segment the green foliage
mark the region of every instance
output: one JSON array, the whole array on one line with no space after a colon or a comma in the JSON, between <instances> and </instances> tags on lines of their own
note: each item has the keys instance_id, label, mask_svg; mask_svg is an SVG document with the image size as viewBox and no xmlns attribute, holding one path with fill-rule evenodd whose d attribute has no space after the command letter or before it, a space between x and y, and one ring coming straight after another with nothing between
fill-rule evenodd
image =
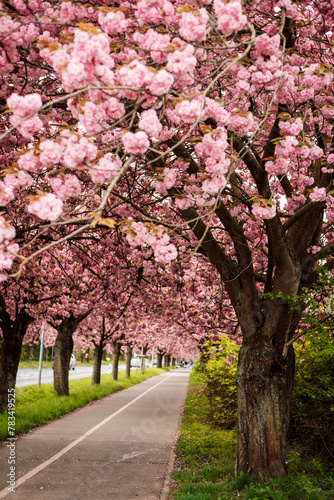
<instances>
[{"instance_id":1,"label":"green foliage","mask_svg":"<svg viewBox=\"0 0 334 500\"><path fill-rule=\"evenodd\" d=\"M328 460L334 461L334 343L328 340L322 344L322 349L311 349L308 343L298 354L296 365L296 372L291 415L291 424L289 434L290 438L298 441L302 446L305 452L312 455L318 455Z\"/></svg>"},{"instance_id":2,"label":"green foliage","mask_svg":"<svg viewBox=\"0 0 334 500\"><path fill-rule=\"evenodd\" d=\"M230 340L227 335L222 335L219 341L215 342L208 342L205 347L209 354L204 373L205 391L209 401L209 416L212 421L223 428L229 429L234 427L236 423L237 399L235 376L237 365L238 348L234 342Z\"/></svg>"},{"instance_id":3,"label":"green foliage","mask_svg":"<svg viewBox=\"0 0 334 500\"><path fill-rule=\"evenodd\" d=\"M295 295L293 296L285 295L281 292L276 294L268 293L262 295L263 300L281 300L283 304L287 305L291 311L299 313L302 321L297 335L295 336L295 340L302 336L311 341L313 346L317 345L321 346L322 343L326 343L333 334L334 310L334 276L325 268L318 268L318 281L310 288L303 287L301 295Z\"/></svg>"},{"instance_id":4,"label":"green foliage","mask_svg":"<svg viewBox=\"0 0 334 500\"><path fill-rule=\"evenodd\" d=\"M326 464L317 458L307 459L293 448L288 455L288 463L289 477L269 480L256 481L248 475L244 475L234 478L234 466L236 446L235 430L221 429L207 421L207 410L209 403L204 387L205 383L203 375L192 373L181 429L181 434L177 444L176 453L176 468L174 474L174 484L170 493L169 498L173 500L320 500L329 500L333 498L334 484L334 473Z\"/></svg>"},{"instance_id":5,"label":"green foliage","mask_svg":"<svg viewBox=\"0 0 334 500\"><path fill-rule=\"evenodd\" d=\"M131 378L125 378L125 372L119 374L119 380L112 381L110 375L101 375L101 385L91 386L91 378L75 380L69 382L70 390L70 395L66 396L55 395L53 391L53 384L42 384L40 388L36 385L28 386L16 389L15 414L15 430L17 436L27 432L31 429L44 424L76 409L84 406L92 401L101 399L120 390L141 382L146 379L169 370L169 368L163 368L161 369L154 368L150 369L146 369L144 374L140 373L131 376ZM0 414L0 442L6 439L8 435L8 415L6 411L5 413Z\"/></svg>"}]
</instances>

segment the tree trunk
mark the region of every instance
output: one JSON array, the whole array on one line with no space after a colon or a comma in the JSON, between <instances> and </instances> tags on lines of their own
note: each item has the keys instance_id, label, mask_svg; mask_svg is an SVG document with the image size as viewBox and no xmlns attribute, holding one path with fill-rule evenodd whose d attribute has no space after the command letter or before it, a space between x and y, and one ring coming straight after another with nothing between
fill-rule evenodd
<instances>
[{"instance_id":1,"label":"tree trunk","mask_svg":"<svg viewBox=\"0 0 334 500\"><path fill-rule=\"evenodd\" d=\"M55 344L54 369L54 393L60 395L69 395L69 368L70 360L73 348L73 340L72 336L77 326L73 321L66 319L59 325L57 325L57 331L58 333Z\"/></svg>"},{"instance_id":2,"label":"tree trunk","mask_svg":"<svg viewBox=\"0 0 334 500\"><path fill-rule=\"evenodd\" d=\"M147 347L143 347L142 349L142 353L143 357L141 359L141 372L144 373L145 373L145 364L146 358L145 356L147 351Z\"/></svg>"},{"instance_id":3,"label":"tree trunk","mask_svg":"<svg viewBox=\"0 0 334 500\"><path fill-rule=\"evenodd\" d=\"M121 343L120 345L117 341L113 341L112 343L113 349L112 372L112 380L117 380L118 378L118 366L120 353Z\"/></svg>"},{"instance_id":4,"label":"tree trunk","mask_svg":"<svg viewBox=\"0 0 334 500\"><path fill-rule=\"evenodd\" d=\"M8 315L8 325L5 325L3 319L1 322L1 328L3 335L3 339L0 345L0 413L4 412L7 408L8 402L8 395L10 390L15 388L17 372L19 364L22 347L23 339L26 333L28 327L34 320L26 312L21 310L18 315L16 321L11 321Z\"/></svg>"},{"instance_id":5,"label":"tree trunk","mask_svg":"<svg viewBox=\"0 0 334 500\"><path fill-rule=\"evenodd\" d=\"M131 367L132 349L132 347L128 347L126 357L126 364L125 377L128 378L130 377Z\"/></svg>"},{"instance_id":6,"label":"tree trunk","mask_svg":"<svg viewBox=\"0 0 334 500\"><path fill-rule=\"evenodd\" d=\"M93 353L93 370L92 381L92 385L99 385L101 380L101 366L103 354L103 342L101 345L101 343L97 346L95 346L95 349Z\"/></svg>"},{"instance_id":7,"label":"tree trunk","mask_svg":"<svg viewBox=\"0 0 334 500\"><path fill-rule=\"evenodd\" d=\"M61 325L50 323L52 327L56 329L58 333L55 344L54 357L54 393L60 395L69 395L69 370L70 360L73 349L73 334L80 322L82 321L91 313L92 309L89 310L76 316L71 315L63 319Z\"/></svg>"},{"instance_id":8,"label":"tree trunk","mask_svg":"<svg viewBox=\"0 0 334 500\"><path fill-rule=\"evenodd\" d=\"M170 365L170 355L165 355L164 358L164 367L169 367Z\"/></svg>"},{"instance_id":9,"label":"tree trunk","mask_svg":"<svg viewBox=\"0 0 334 500\"><path fill-rule=\"evenodd\" d=\"M289 411L293 385L294 371L294 353L291 346L285 359L282 355L282 348L275 347L271 341L269 335L258 332L252 339L241 347L236 377L238 393L237 444L236 475L246 473L256 477L260 475L274 477L286 475L286 438L289 421Z\"/></svg>"},{"instance_id":10,"label":"tree trunk","mask_svg":"<svg viewBox=\"0 0 334 500\"><path fill-rule=\"evenodd\" d=\"M157 368L162 368L162 358L163 354L159 352L157 354Z\"/></svg>"},{"instance_id":11,"label":"tree trunk","mask_svg":"<svg viewBox=\"0 0 334 500\"><path fill-rule=\"evenodd\" d=\"M171 362L171 366L176 366L176 359L173 357L172 356Z\"/></svg>"},{"instance_id":12,"label":"tree trunk","mask_svg":"<svg viewBox=\"0 0 334 500\"><path fill-rule=\"evenodd\" d=\"M36 359L36 350L37 346L34 344L32 344L30 345L29 346L28 363L32 364L32 361Z\"/></svg>"}]
</instances>

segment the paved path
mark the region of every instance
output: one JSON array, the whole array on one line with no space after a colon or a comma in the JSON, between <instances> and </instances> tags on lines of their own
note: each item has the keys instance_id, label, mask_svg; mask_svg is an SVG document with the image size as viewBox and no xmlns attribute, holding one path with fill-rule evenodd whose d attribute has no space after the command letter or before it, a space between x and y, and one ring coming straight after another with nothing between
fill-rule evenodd
<instances>
[{"instance_id":1,"label":"paved path","mask_svg":"<svg viewBox=\"0 0 334 500\"><path fill-rule=\"evenodd\" d=\"M0 448L0 499L27 500L159 500L163 488L170 455L186 393L190 369L178 369L152 378L130 388L87 406L17 439L11 449L6 442ZM16 493L9 492L7 482L10 478L10 467L9 458L15 459Z\"/></svg>"}]
</instances>

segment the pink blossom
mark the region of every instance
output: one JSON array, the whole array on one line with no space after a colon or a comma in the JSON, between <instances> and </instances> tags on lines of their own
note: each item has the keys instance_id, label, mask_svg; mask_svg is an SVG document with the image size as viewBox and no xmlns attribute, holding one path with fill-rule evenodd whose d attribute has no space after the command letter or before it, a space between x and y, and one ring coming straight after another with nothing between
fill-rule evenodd
<instances>
[{"instance_id":1,"label":"pink blossom","mask_svg":"<svg viewBox=\"0 0 334 500\"><path fill-rule=\"evenodd\" d=\"M252 212L254 216L258 219L271 219L275 217L276 213L276 204L270 205L271 206L266 206L262 204L254 204L252 208Z\"/></svg>"},{"instance_id":2,"label":"pink blossom","mask_svg":"<svg viewBox=\"0 0 334 500\"><path fill-rule=\"evenodd\" d=\"M313 146L309 151L309 156L308 156L310 160L315 160L321 158L324 154L324 153L323 149L317 146Z\"/></svg>"},{"instance_id":3,"label":"pink blossom","mask_svg":"<svg viewBox=\"0 0 334 500\"><path fill-rule=\"evenodd\" d=\"M177 250L174 244L167 244L163 243L163 244L159 242L155 246L154 251L154 255L155 259L158 264L166 265L177 258Z\"/></svg>"},{"instance_id":4,"label":"pink blossom","mask_svg":"<svg viewBox=\"0 0 334 500\"><path fill-rule=\"evenodd\" d=\"M103 30L107 33L111 35L116 35L119 33L124 33L128 27L130 20L126 19L124 13L120 11L115 12L111 11L106 14L100 12L98 16L98 21Z\"/></svg>"},{"instance_id":5,"label":"pink blossom","mask_svg":"<svg viewBox=\"0 0 334 500\"><path fill-rule=\"evenodd\" d=\"M15 198L13 187L6 185L6 183L2 181L0 181L0 206L5 206Z\"/></svg>"},{"instance_id":6,"label":"pink blossom","mask_svg":"<svg viewBox=\"0 0 334 500\"><path fill-rule=\"evenodd\" d=\"M18 160L18 164L21 169L30 172L35 172L41 169L42 166L40 162L39 157L40 156L36 155L34 150L30 150L22 155L21 155L19 159Z\"/></svg>"},{"instance_id":7,"label":"pink blossom","mask_svg":"<svg viewBox=\"0 0 334 500\"><path fill-rule=\"evenodd\" d=\"M10 225L10 223L9 222L5 220L3 216L0 216L0 245L6 245L8 244L10 240L14 239L16 233L14 227Z\"/></svg>"},{"instance_id":8,"label":"pink blossom","mask_svg":"<svg viewBox=\"0 0 334 500\"><path fill-rule=\"evenodd\" d=\"M84 162L89 162L95 159L98 151L97 147L86 138L82 137L79 141L77 136L73 134L63 143L67 146L65 151L63 160L66 166L73 169L82 168L84 167Z\"/></svg>"},{"instance_id":9,"label":"pink blossom","mask_svg":"<svg viewBox=\"0 0 334 500\"><path fill-rule=\"evenodd\" d=\"M291 0L279 0L277 4L278 7L285 8L286 10L286 14L288 18L292 19L296 18L299 14L296 4L291 2Z\"/></svg>"},{"instance_id":10,"label":"pink blossom","mask_svg":"<svg viewBox=\"0 0 334 500\"><path fill-rule=\"evenodd\" d=\"M140 89L144 87L151 82L153 75L145 65L137 60L133 60L129 65L123 66L119 69L118 74L121 85L129 87L133 87L136 89Z\"/></svg>"},{"instance_id":11,"label":"pink blossom","mask_svg":"<svg viewBox=\"0 0 334 500\"><path fill-rule=\"evenodd\" d=\"M274 162L270 160L265 163L265 169L269 174L274 175L282 175L286 173L287 172L289 168L289 164L288 160L282 157L278 157Z\"/></svg>"},{"instance_id":12,"label":"pink blossom","mask_svg":"<svg viewBox=\"0 0 334 500\"><path fill-rule=\"evenodd\" d=\"M203 119L204 121L208 117L214 118L220 128L228 125L230 118L230 113L220 104L214 100L210 98L205 98L205 105Z\"/></svg>"},{"instance_id":13,"label":"pink blossom","mask_svg":"<svg viewBox=\"0 0 334 500\"><path fill-rule=\"evenodd\" d=\"M135 133L130 132L126 132L122 137L122 141L126 152L132 154L139 155L143 154L147 151L150 146L150 143L147 135L144 131L140 131Z\"/></svg>"},{"instance_id":14,"label":"pink blossom","mask_svg":"<svg viewBox=\"0 0 334 500\"><path fill-rule=\"evenodd\" d=\"M180 21L179 22L180 27L179 32L181 37L182 37L188 41L195 41L200 42L205 40L206 36L206 27L209 16L206 10L202 8L202 9L191 11L193 12L182 12Z\"/></svg>"},{"instance_id":15,"label":"pink blossom","mask_svg":"<svg viewBox=\"0 0 334 500\"><path fill-rule=\"evenodd\" d=\"M180 119L186 123L193 123L197 121L201 114L202 101L198 100L192 99L194 100L185 100L179 103L175 107L175 113Z\"/></svg>"},{"instance_id":16,"label":"pink blossom","mask_svg":"<svg viewBox=\"0 0 334 500\"><path fill-rule=\"evenodd\" d=\"M41 152L39 158L42 165L48 167L58 163L61 159L63 150L63 147L58 143L51 140L47 140L40 143L39 148Z\"/></svg>"},{"instance_id":17,"label":"pink blossom","mask_svg":"<svg viewBox=\"0 0 334 500\"><path fill-rule=\"evenodd\" d=\"M197 59L194 55L194 47L188 43L182 50L176 50L168 55L167 61L168 59L167 67L175 76L180 77L187 73L193 73L197 63Z\"/></svg>"},{"instance_id":18,"label":"pink blossom","mask_svg":"<svg viewBox=\"0 0 334 500\"><path fill-rule=\"evenodd\" d=\"M296 120L292 121L287 120L285 121L280 121L279 123L279 127L282 133L286 135L297 136L303 129L303 122L301 118L297 118Z\"/></svg>"},{"instance_id":19,"label":"pink blossom","mask_svg":"<svg viewBox=\"0 0 334 500\"><path fill-rule=\"evenodd\" d=\"M167 71L163 69L157 72L152 79L148 86L149 91L156 96L160 96L165 94L168 92L174 81L174 77Z\"/></svg>"},{"instance_id":20,"label":"pink blossom","mask_svg":"<svg viewBox=\"0 0 334 500\"><path fill-rule=\"evenodd\" d=\"M225 178L224 177L220 177L216 176L218 177L214 177L211 179L207 179L203 182L202 187L203 191L211 195L214 195L225 188L227 182Z\"/></svg>"},{"instance_id":21,"label":"pink blossom","mask_svg":"<svg viewBox=\"0 0 334 500\"><path fill-rule=\"evenodd\" d=\"M162 129L162 125L159 120L156 112L153 108L148 110L141 113L141 119L139 122L138 126L140 130L142 130L148 134L149 136L156 137L158 136Z\"/></svg>"},{"instance_id":22,"label":"pink blossom","mask_svg":"<svg viewBox=\"0 0 334 500\"><path fill-rule=\"evenodd\" d=\"M162 184L164 189L168 190L169 189L173 187L177 179L177 171L173 169L171 169L165 168L163 172L163 182Z\"/></svg>"},{"instance_id":23,"label":"pink blossom","mask_svg":"<svg viewBox=\"0 0 334 500\"><path fill-rule=\"evenodd\" d=\"M15 254L17 254L19 249L19 245L17 244L9 244L11 245L4 246L0 245L0 269L2 270L9 269L12 267L13 261L15 257ZM0 282L4 281L7 279L6 275L2 274L0 276Z\"/></svg>"},{"instance_id":24,"label":"pink blossom","mask_svg":"<svg viewBox=\"0 0 334 500\"><path fill-rule=\"evenodd\" d=\"M330 164L334 163L334 155L333 153L329 155L327 159L328 164Z\"/></svg>"},{"instance_id":25,"label":"pink blossom","mask_svg":"<svg viewBox=\"0 0 334 500\"><path fill-rule=\"evenodd\" d=\"M255 124L253 116L251 112L237 112L231 114L230 121L228 126L231 130L240 135L246 134L253 131L255 127Z\"/></svg>"},{"instance_id":26,"label":"pink blossom","mask_svg":"<svg viewBox=\"0 0 334 500\"><path fill-rule=\"evenodd\" d=\"M165 18L168 24L173 21L174 12L174 8L171 2L164 0L140 0L137 5L136 15L141 25L148 22L157 23L161 22Z\"/></svg>"},{"instance_id":27,"label":"pink blossom","mask_svg":"<svg viewBox=\"0 0 334 500\"><path fill-rule=\"evenodd\" d=\"M325 188L321 188L315 187L314 189L313 187L313 191L310 195L310 200L314 202L321 202L326 200L326 190Z\"/></svg>"},{"instance_id":28,"label":"pink blossom","mask_svg":"<svg viewBox=\"0 0 334 500\"><path fill-rule=\"evenodd\" d=\"M42 105L42 100L40 95L35 93L33 94L28 94L24 96L20 96L16 93L13 93L7 100L8 105L16 116L21 119L24 118L30 114L37 112Z\"/></svg>"},{"instance_id":29,"label":"pink blossom","mask_svg":"<svg viewBox=\"0 0 334 500\"><path fill-rule=\"evenodd\" d=\"M98 163L94 169L91 168L89 171L91 178L94 183L102 184L108 180L114 177L120 169L122 165L121 160L117 157L113 160L107 155L99 159Z\"/></svg>"},{"instance_id":30,"label":"pink blossom","mask_svg":"<svg viewBox=\"0 0 334 500\"><path fill-rule=\"evenodd\" d=\"M154 62L161 64L166 61L167 55L165 52L165 48L170 42L170 38L171 38L169 34L163 34L159 33L153 29L149 29L146 33L135 32L133 36L133 40L137 42L140 46L146 49L151 51L150 54Z\"/></svg>"},{"instance_id":31,"label":"pink blossom","mask_svg":"<svg viewBox=\"0 0 334 500\"><path fill-rule=\"evenodd\" d=\"M69 198L73 196L77 196L81 194L81 185L79 179L74 175L70 174L66 174L63 176L50 178L50 184L52 188L55 192L60 200L64 200Z\"/></svg>"},{"instance_id":32,"label":"pink blossom","mask_svg":"<svg viewBox=\"0 0 334 500\"><path fill-rule=\"evenodd\" d=\"M14 173L7 174L4 180L5 184L9 187L13 189L22 187L23 188L30 186L33 182L33 181L32 177L26 172L21 170L12 174Z\"/></svg>"},{"instance_id":33,"label":"pink blossom","mask_svg":"<svg viewBox=\"0 0 334 500\"><path fill-rule=\"evenodd\" d=\"M254 45L252 49L252 54L255 59L257 59L261 56L278 56L279 59L281 53L280 48L280 36L276 35L272 37L270 37L265 33L256 37Z\"/></svg>"},{"instance_id":34,"label":"pink blossom","mask_svg":"<svg viewBox=\"0 0 334 500\"><path fill-rule=\"evenodd\" d=\"M27 118L30 114L37 112L42 105L42 100L40 94L29 94L25 96L20 96L16 93L14 93L7 99L7 103L14 113L10 118L11 124L17 127L22 136L26 138L30 138L35 133L39 131L43 124L38 116L32 116L31 118Z\"/></svg>"},{"instance_id":35,"label":"pink blossom","mask_svg":"<svg viewBox=\"0 0 334 500\"><path fill-rule=\"evenodd\" d=\"M218 29L224 33L222 34L228 35L234 32L238 31L244 27L246 23L246 16L242 14L242 8L240 0L233 0L227 3L221 0L214 0L214 9L216 14L218 18Z\"/></svg>"},{"instance_id":36,"label":"pink blossom","mask_svg":"<svg viewBox=\"0 0 334 500\"><path fill-rule=\"evenodd\" d=\"M176 206L181 210L185 210L191 206L193 205L193 203L190 199L186 198L176 198L174 201Z\"/></svg>"},{"instance_id":37,"label":"pink blossom","mask_svg":"<svg viewBox=\"0 0 334 500\"><path fill-rule=\"evenodd\" d=\"M63 202L52 193L38 195L38 199L29 204L27 208L28 212L44 220L55 221L62 214L63 208Z\"/></svg>"},{"instance_id":38,"label":"pink blossom","mask_svg":"<svg viewBox=\"0 0 334 500\"><path fill-rule=\"evenodd\" d=\"M308 158L310 149L308 146L301 146L303 147L299 148L297 152L298 156L299 156L304 159Z\"/></svg>"}]
</instances>

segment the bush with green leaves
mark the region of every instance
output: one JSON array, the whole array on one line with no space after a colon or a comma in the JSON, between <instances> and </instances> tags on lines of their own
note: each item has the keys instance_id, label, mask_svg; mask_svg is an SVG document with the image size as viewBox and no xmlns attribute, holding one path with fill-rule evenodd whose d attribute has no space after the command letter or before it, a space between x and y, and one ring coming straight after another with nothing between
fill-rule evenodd
<instances>
[{"instance_id":1,"label":"bush with green leaves","mask_svg":"<svg viewBox=\"0 0 334 500\"><path fill-rule=\"evenodd\" d=\"M205 391L209 401L209 419L221 427L226 429L233 428L236 423L237 401L237 393L236 389L235 376L237 365L237 360L239 347L226 335L222 335L219 341L207 341L205 348L208 354L208 358L203 375L205 384Z\"/></svg>"},{"instance_id":2,"label":"bush with green leaves","mask_svg":"<svg viewBox=\"0 0 334 500\"><path fill-rule=\"evenodd\" d=\"M303 451L310 455L317 455L328 460L334 461L334 344L333 340L329 337L327 342L322 342L322 346L311 350L308 344L301 350L297 351L295 383L291 413L290 439L298 442L302 445Z\"/></svg>"}]
</instances>

